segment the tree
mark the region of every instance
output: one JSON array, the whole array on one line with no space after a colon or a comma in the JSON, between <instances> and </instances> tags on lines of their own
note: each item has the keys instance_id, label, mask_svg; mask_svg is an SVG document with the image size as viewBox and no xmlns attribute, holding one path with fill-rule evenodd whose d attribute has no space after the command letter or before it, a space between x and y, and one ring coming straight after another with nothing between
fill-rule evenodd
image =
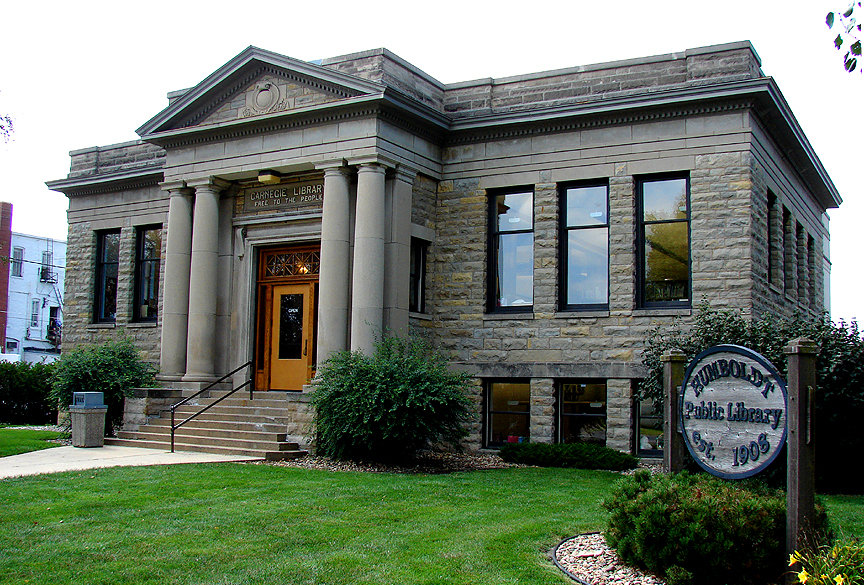
<instances>
[{"instance_id":1,"label":"tree","mask_svg":"<svg viewBox=\"0 0 864 585\"><path fill-rule=\"evenodd\" d=\"M851 74L856 68L858 59L862 54L862 45L859 37L862 31L862 25L858 23L855 14L856 8L861 15L862 1L853 1L845 12L829 12L826 17L826 23L830 30L837 24L838 33L834 40L834 44L837 50L842 50L844 43L847 48L844 58L844 69Z\"/></svg>"}]
</instances>

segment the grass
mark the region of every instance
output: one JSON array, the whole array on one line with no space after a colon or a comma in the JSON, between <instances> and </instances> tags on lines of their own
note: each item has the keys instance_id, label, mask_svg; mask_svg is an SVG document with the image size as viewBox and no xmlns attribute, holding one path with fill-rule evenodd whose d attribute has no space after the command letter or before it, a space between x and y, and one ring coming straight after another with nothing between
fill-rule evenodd
<instances>
[{"instance_id":1,"label":"grass","mask_svg":"<svg viewBox=\"0 0 864 585\"><path fill-rule=\"evenodd\" d=\"M66 436L66 433L58 432L27 429L17 429L0 427L0 457L19 454L58 446L59 445L48 441Z\"/></svg>"},{"instance_id":2,"label":"grass","mask_svg":"<svg viewBox=\"0 0 864 585\"><path fill-rule=\"evenodd\" d=\"M212 464L208 465L106 469L0 481L0 501L5 502L0 520L0 571L5 583L64 583L299 584L566 584L564 576L545 558L548 550L562 538L601 527L604 518L598 504L617 475L607 472L554 469L514 469L440 475L337 473L255 465Z\"/></svg>"},{"instance_id":3,"label":"grass","mask_svg":"<svg viewBox=\"0 0 864 585\"><path fill-rule=\"evenodd\" d=\"M101 584L337 584L523 584L540 585L569 583L545 556L560 539L604 526L605 515L599 507L617 473L564 469L513 469L437 475L413 475L317 471L261 465L210 464L130 468L115 468L0 480L0 501L4 501L0 522L0 572L4 583ZM823 496L834 523L845 535L864 538L864 496Z\"/></svg>"}]
</instances>

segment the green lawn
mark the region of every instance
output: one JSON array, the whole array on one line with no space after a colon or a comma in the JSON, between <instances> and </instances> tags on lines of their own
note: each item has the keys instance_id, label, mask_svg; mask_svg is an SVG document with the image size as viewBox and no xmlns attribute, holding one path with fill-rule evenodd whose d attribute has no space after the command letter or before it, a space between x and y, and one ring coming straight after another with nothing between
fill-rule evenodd
<instances>
[{"instance_id":1,"label":"green lawn","mask_svg":"<svg viewBox=\"0 0 864 585\"><path fill-rule=\"evenodd\" d=\"M49 440L62 437L66 434L57 432L25 429L16 429L0 427L0 457L2 457L59 446L58 444L49 442Z\"/></svg>"},{"instance_id":2,"label":"green lawn","mask_svg":"<svg viewBox=\"0 0 864 585\"><path fill-rule=\"evenodd\" d=\"M417 475L314 471L261 465L211 464L109 469L0 480L0 573L3 583L102 584L337 584L563 584L569 582L546 558L547 551L562 538L603 527L604 514L598 505L619 475L607 472L528 468L436 475ZM825 496L830 513L844 533L864 538L864 496Z\"/></svg>"},{"instance_id":3,"label":"green lawn","mask_svg":"<svg viewBox=\"0 0 864 585\"><path fill-rule=\"evenodd\" d=\"M405 475L315 471L257 465L213 464L140 468L116 468L0 481L0 552L0 570L4 583L63 583L305 584L554 584L568 582L544 556L562 537L602 527L600 501L617 474L557 469L513 469L439 475Z\"/></svg>"}]
</instances>

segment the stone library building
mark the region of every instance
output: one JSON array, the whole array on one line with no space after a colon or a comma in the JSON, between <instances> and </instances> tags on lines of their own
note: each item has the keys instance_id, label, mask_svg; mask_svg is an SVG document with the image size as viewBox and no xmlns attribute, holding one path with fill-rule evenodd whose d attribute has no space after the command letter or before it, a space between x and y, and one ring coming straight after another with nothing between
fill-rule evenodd
<instances>
[{"instance_id":1,"label":"stone library building","mask_svg":"<svg viewBox=\"0 0 864 585\"><path fill-rule=\"evenodd\" d=\"M702 301L757 317L766 313L820 315L828 308L829 236L827 211L842 200L774 80L764 75L754 48L747 41L523 75L444 84L384 48L309 63L250 46L193 87L167 93L167 105L138 128L136 141L73 150L68 177L47 183L69 197L64 347L128 337L159 370L159 388L137 390L127 401L118 443L164 446L169 427L161 410L227 375L199 405L250 379L255 395L240 391L177 431L178 449L264 454L274 458L311 442L309 397L317 366L338 350L372 351L381 334L423 336L458 369L470 373L477 416L465 444L470 449L493 448L504 443L595 441L626 452L649 453L662 447L662 421L633 395L642 376L641 351L650 330L692 316Z\"/></svg>"}]
</instances>

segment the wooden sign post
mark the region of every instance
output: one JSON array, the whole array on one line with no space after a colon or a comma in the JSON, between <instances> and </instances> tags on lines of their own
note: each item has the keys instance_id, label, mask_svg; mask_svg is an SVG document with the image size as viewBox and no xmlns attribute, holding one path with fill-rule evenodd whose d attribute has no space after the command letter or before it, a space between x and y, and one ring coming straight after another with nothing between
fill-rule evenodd
<instances>
[{"instance_id":1,"label":"wooden sign post","mask_svg":"<svg viewBox=\"0 0 864 585\"><path fill-rule=\"evenodd\" d=\"M791 341L784 350L787 356L788 372L788 427L787 450L788 465L787 470L787 551L790 555L796 550L800 550L806 529L810 528L814 516L815 472L815 452L813 432L813 423L815 391L815 365L818 346L811 340L803 337Z\"/></svg>"}]
</instances>

